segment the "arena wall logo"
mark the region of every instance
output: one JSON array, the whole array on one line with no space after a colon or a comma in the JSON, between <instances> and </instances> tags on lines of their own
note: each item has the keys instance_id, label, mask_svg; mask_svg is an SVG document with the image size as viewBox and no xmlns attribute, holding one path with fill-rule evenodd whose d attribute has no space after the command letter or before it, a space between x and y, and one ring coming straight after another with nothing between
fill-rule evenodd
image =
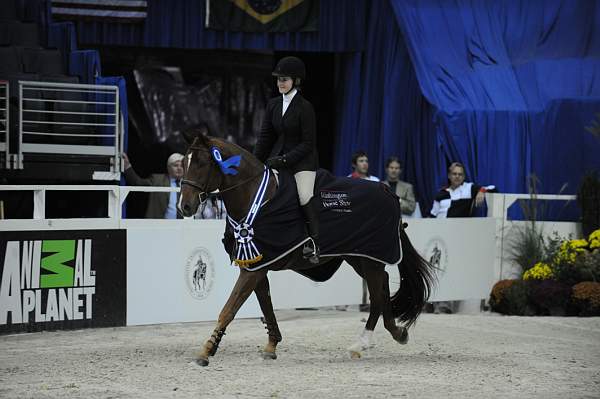
<instances>
[{"instance_id":1,"label":"arena wall logo","mask_svg":"<svg viewBox=\"0 0 600 399\"><path fill-rule=\"evenodd\" d=\"M210 294L214 280L214 262L210 253L206 248L198 247L191 254L188 258L185 268L185 279L188 290L192 297L199 300L206 298Z\"/></svg>"},{"instance_id":2,"label":"arena wall logo","mask_svg":"<svg viewBox=\"0 0 600 399\"><path fill-rule=\"evenodd\" d=\"M3 272L0 287L0 325L6 325L10 316L11 324L69 320L88 320L93 318L93 306L96 289L96 273L92 266L92 239L73 240L54 240L8 241L5 247Z\"/></svg>"},{"instance_id":3,"label":"arena wall logo","mask_svg":"<svg viewBox=\"0 0 600 399\"><path fill-rule=\"evenodd\" d=\"M449 257L447 246L445 242L442 237L438 236L434 236L426 244L424 253L424 257L432 266L436 268L439 275L445 274L448 264L448 255Z\"/></svg>"}]
</instances>

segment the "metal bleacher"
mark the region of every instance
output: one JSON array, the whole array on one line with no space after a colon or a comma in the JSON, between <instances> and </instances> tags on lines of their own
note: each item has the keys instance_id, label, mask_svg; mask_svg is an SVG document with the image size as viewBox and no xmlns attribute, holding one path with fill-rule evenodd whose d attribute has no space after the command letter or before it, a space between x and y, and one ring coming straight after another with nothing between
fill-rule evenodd
<instances>
[{"instance_id":1,"label":"metal bleacher","mask_svg":"<svg viewBox=\"0 0 600 399\"><path fill-rule=\"evenodd\" d=\"M85 172L80 173L79 181L86 179L118 180L120 169L120 156L123 146L121 116L119 110L119 94L117 86L81 84L78 76L69 75L65 56L59 49L43 47L42 33L39 24L31 19L24 10L27 3L9 0L0 9L0 168L20 178L27 174L17 171L30 170L32 178L41 177L40 173L61 175L56 166L62 163L63 170L82 170L81 165L85 165L93 173Z\"/></svg>"},{"instance_id":2,"label":"metal bleacher","mask_svg":"<svg viewBox=\"0 0 600 399\"><path fill-rule=\"evenodd\" d=\"M53 160L60 161L61 156L78 156L93 157L106 164L107 180L116 180L120 171L120 154L123 150L123 139L119 108L119 93L118 86L79 84L76 77L55 75L48 76L42 81L0 81L0 143L1 161L0 168L17 170L27 168L27 160L32 160L31 156L37 154L51 154Z\"/></svg>"},{"instance_id":3,"label":"metal bleacher","mask_svg":"<svg viewBox=\"0 0 600 399\"><path fill-rule=\"evenodd\" d=\"M23 168L23 159L26 154L61 154L103 156L111 159L111 172L119 172L119 162L122 149L122 139L119 120L119 95L117 86L90 85L82 84L20 81L19 88L18 168Z\"/></svg>"}]
</instances>

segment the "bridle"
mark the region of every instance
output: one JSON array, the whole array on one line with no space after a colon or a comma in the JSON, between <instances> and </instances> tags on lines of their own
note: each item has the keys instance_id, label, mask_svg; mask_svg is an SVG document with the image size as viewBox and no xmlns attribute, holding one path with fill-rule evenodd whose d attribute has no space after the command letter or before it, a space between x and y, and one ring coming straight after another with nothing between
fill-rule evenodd
<instances>
[{"instance_id":1,"label":"bridle","mask_svg":"<svg viewBox=\"0 0 600 399\"><path fill-rule=\"evenodd\" d=\"M199 190L200 205L203 205L208 199L209 195L206 191L212 175L213 166L215 165L215 161L210 156L209 158L210 166L203 185L201 185L196 182L192 180L186 179L181 179L181 185L188 185ZM234 185L223 190L219 189L219 194L232 190L247 183L256 178L264 174L262 170L260 172ZM208 153L208 151L204 151L204 148L191 146L190 145L189 150L195 150L201 152Z\"/></svg>"}]
</instances>

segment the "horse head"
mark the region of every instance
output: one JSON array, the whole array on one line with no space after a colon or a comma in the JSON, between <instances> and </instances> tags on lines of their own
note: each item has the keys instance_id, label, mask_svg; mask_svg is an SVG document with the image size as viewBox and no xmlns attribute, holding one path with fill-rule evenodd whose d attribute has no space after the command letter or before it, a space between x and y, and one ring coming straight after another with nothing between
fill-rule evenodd
<instances>
[{"instance_id":1,"label":"horse head","mask_svg":"<svg viewBox=\"0 0 600 399\"><path fill-rule=\"evenodd\" d=\"M188 149L183 160L184 174L181 184L181 192L178 207L182 215L187 217L192 216L197 212L198 207L205 203L209 194L218 190L222 192L230 190L253 179L263 168L262 163L256 159L253 155L236 145L217 138L197 134L193 139L192 143ZM236 206L229 210L229 204L226 204L229 212L235 214Z\"/></svg>"}]
</instances>

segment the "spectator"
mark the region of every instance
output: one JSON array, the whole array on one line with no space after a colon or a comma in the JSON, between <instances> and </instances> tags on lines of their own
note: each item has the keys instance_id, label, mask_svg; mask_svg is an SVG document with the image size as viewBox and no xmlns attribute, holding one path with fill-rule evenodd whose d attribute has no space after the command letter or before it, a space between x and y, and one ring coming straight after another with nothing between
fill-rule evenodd
<instances>
[{"instance_id":1,"label":"spectator","mask_svg":"<svg viewBox=\"0 0 600 399\"><path fill-rule=\"evenodd\" d=\"M153 174L147 178L141 178L134 170L128 158L127 154L123 153L123 158L125 169L125 179L128 185L141 186L168 187L179 187L180 180L183 176L183 166L182 161L184 157L182 154L176 153L171 154L167 161L167 173L163 174ZM177 211L178 192L157 192L155 193L150 193L145 218L161 219L159 218L172 219L181 218Z\"/></svg>"},{"instance_id":2,"label":"spectator","mask_svg":"<svg viewBox=\"0 0 600 399\"><path fill-rule=\"evenodd\" d=\"M410 216L415 212L416 204L414 191L412 185L399 179L402 173L402 167L401 163L397 157L389 157L385 164L385 167L387 178L382 182L390 187L392 191L400 198L401 208L401 212L403 216Z\"/></svg>"},{"instance_id":3,"label":"spectator","mask_svg":"<svg viewBox=\"0 0 600 399\"><path fill-rule=\"evenodd\" d=\"M347 177L366 179L366 180L379 182L380 180L375 176L370 175L368 171L369 169L369 164L368 157L365 151L359 150L353 154L352 159L352 166L353 172Z\"/></svg>"},{"instance_id":4,"label":"spectator","mask_svg":"<svg viewBox=\"0 0 600 399\"><path fill-rule=\"evenodd\" d=\"M472 216L474 206L479 207L484 203L485 197L485 192L494 190L495 186L490 186L484 187L471 182L465 182L465 168L460 162L453 162L448 169L448 176L449 186L439 191L435 198L431 211L431 215L437 218L462 217L468 217ZM458 307L458 301L449 301L447 302L437 302L433 304L433 309L434 313L454 313Z\"/></svg>"},{"instance_id":5,"label":"spectator","mask_svg":"<svg viewBox=\"0 0 600 399\"><path fill-rule=\"evenodd\" d=\"M484 203L485 197L485 192L495 190L495 186L483 186L470 182L465 182L465 168L460 162L453 162L448 169L448 174L449 186L439 191L435 198L431 211L431 215L436 218L459 217L468 217L472 216L474 206L479 207Z\"/></svg>"}]
</instances>

